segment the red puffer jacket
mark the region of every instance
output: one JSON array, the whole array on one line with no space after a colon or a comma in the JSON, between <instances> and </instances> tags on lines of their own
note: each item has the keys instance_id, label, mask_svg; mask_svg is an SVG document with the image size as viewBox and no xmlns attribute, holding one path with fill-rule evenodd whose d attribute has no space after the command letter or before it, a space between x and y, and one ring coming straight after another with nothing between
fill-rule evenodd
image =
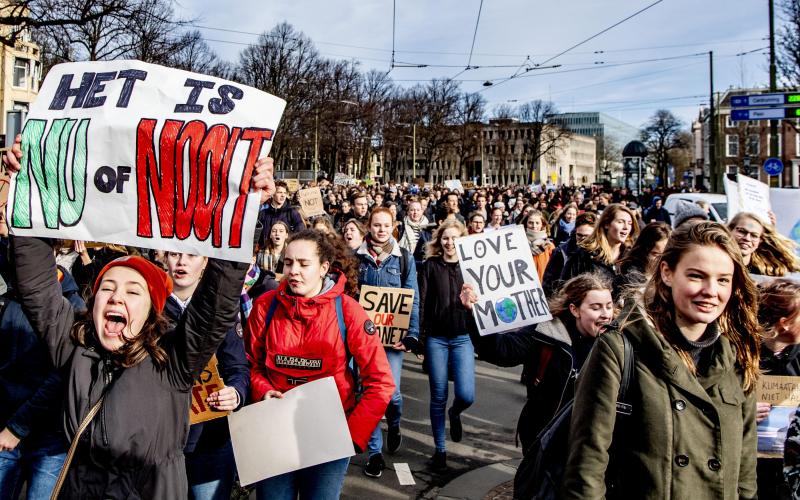
<instances>
[{"instance_id":1,"label":"red puffer jacket","mask_svg":"<svg viewBox=\"0 0 800 500\"><path fill-rule=\"evenodd\" d=\"M247 325L247 357L251 367L251 390L254 401L261 401L269 390L285 392L303 383L333 375L339 391L353 442L362 450L366 449L368 439L384 414L395 387L388 362L380 339L362 307L351 297L344 295L345 276L340 274L333 288L315 297L307 298L290 295L286 281L282 282L277 290L268 292L255 300ZM348 347L358 367L364 391L359 401L355 402L355 387L352 375L346 364L346 353L339 329L334 298L342 294L342 308L347 331ZM279 301L267 330L265 331L266 315L274 298Z\"/></svg>"}]
</instances>

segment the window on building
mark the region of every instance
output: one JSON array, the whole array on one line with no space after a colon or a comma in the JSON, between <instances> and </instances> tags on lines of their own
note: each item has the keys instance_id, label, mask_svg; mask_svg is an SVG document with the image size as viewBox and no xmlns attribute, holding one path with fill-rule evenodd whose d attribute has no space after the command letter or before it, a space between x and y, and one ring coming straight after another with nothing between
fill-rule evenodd
<instances>
[{"instance_id":1,"label":"window on building","mask_svg":"<svg viewBox=\"0 0 800 500\"><path fill-rule=\"evenodd\" d=\"M511 154L515 154L515 145L513 144L510 146L511 150Z\"/></svg>"},{"instance_id":2,"label":"window on building","mask_svg":"<svg viewBox=\"0 0 800 500\"><path fill-rule=\"evenodd\" d=\"M731 157L739 157L739 141L737 135L726 135L726 156Z\"/></svg>"},{"instance_id":3,"label":"window on building","mask_svg":"<svg viewBox=\"0 0 800 500\"><path fill-rule=\"evenodd\" d=\"M734 128L735 126L734 122L732 121L731 116L732 115L729 114L725 115L725 127L728 128Z\"/></svg>"},{"instance_id":4,"label":"window on building","mask_svg":"<svg viewBox=\"0 0 800 500\"><path fill-rule=\"evenodd\" d=\"M795 133L795 149L794 156L796 157L800 157L800 133Z\"/></svg>"},{"instance_id":5,"label":"window on building","mask_svg":"<svg viewBox=\"0 0 800 500\"><path fill-rule=\"evenodd\" d=\"M752 157L758 157L760 153L760 136L757 134L750 134L747 141L746 154Z\"/></svg>"},{"instance_id":6,"label":"window on building","mask_svg":"<svg viewBox=\"0 0 800 500\"><path fill-rule=\"evenodd\" d=\"M736 165L727 165L726 168L726 174L737 174L738 172L738 166Z\"/></svg>"},{"instance_id":7,"label":"window on building","mask_svg":"<svg viewBox=\"0 0 800 500\"><path fill-rule=\"evenodd\" d=\"M27 83L29 74L29 62L27 59L17 58L14 63L13 86L18 87L27 87Z\"/></svg>"}]
</instances>

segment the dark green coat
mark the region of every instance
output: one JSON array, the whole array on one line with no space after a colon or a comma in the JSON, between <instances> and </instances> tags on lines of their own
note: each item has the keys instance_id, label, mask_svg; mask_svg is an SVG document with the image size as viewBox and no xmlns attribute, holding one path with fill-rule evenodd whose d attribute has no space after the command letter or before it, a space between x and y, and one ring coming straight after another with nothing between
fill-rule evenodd
<instances>
[{"instance_id":1,"label":"dark green coat","mask_svg":"<svg viewBox=\"0 0 800 500\"><path fill-rule=\"evenodd\" d=\"M621 321L637 355L630 391L633 414L623 423L627 441L618 454L624 474L620 493L622 498L650 499L723 499L756 498L756 409L754 392L746 396L741 387L742 378L732 345L722 336L713 347L714 351L708 373L695 376L688 370L674 349L636 312L625 321ZM612 331L599 338L579 376L571 425L570 451L563 484L563 497L569 499L591 499L605 497L604 479L615 420L615 404L620 382L623 353L622 332Z\"/></svg>"}]
</instances>

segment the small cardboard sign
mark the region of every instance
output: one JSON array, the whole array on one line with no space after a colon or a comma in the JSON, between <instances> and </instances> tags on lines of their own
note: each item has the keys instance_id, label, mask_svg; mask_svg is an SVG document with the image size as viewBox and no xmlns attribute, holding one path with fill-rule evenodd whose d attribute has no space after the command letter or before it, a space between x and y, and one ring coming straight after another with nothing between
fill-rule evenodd
<instances>
[{"instance_id":1,"label":"small cardboard sign","mask_svg":"<svg viewBox=\"0 0 800 500\"><path fill-rule=\"evenodd\" d=\"M462 184L465 190L470 190L475 188L475 183L472 181L464 181Z\"/></svg>"},{"instance_id":2,"label":"small cardboard sign","mask_svg":"<svg viewBox=\"0 0 800 500\"><path fill-rule=\"evenodd\" d=\"M293 194L299 190L300 188L300 183L298 179L291 178L289 179L284 179L284 181L287 185L288 193Z\"/></svg>"},{"instance_id":3,"label":"small cardboard sign","mask_svg":"<svg viewBox=\"0 0 800 500\"><path fill-rule=\"evenodd\" d=\"M450 180L445 180L444 183L447 188L451 191L455 191L456 190L463 194L465 190L460 180L456 179L452 179Z\"/></svg>"},{"instance_id":4,"label":"small cardboard sign","mask_svg":"<svg viewBox=\"0 0 800 500\"><path fill-rule=\"evenodd\" d=\"M783 376L763 375L758 379L757 390L757 400L760 402L765 402L775 406L796 407L800 405L800 377L792 376Z\"/></svg>"},{"instance_id":5,"label":"small cardboard sign","mask_svg":"<svg viewBox=\"0 0 800 500\"><path fill-rule=\"evenodd\" d=\"M317 186L312 188L302 189L297 194L302 214L305 218L309 218L320 215L325 215L324 207L320 189Z\"/></svg>"},{"instance_id":6,"label":"small cardboard sign","mask_svg":"<svg viewBox=\"0 0 800 500\"><path fill-rule=\"evenodd\" d=\"M407 334L413 306L414 289L379 287L362 285L359 302L367 313L374 324L384 346L391 346L402 339Z\"/></svg>"},{"instance_id":7,"label":"small cardboard sign","mask_svg":"<svg viewBox=\"0 0 800 500\"><path fill-rule=\"evenodd\" d=\"M215 354L214 355L193 385L191 393L191 401L189 414L190 420L190 425L192 425L226 416L232 412L228 411L220 411L212 409L206 402L206 398L211 394L225 387L224 383L221 378L218 371L218 362Z\"/></svg>"},{"instance_id":8,"label":"small cardboard sign","mask_svg":"<svg viewBox=\"0 0 800 500\"><path fill-rule=\"evenodd\" d=\"M771 408L768 417L757 425L757 450L759 458L782 458L788 429L800 402L800 377L794 376L782 376L762 375L757 382L756 393L757 401L771 404Z\"/></svg>"}]
</instances>

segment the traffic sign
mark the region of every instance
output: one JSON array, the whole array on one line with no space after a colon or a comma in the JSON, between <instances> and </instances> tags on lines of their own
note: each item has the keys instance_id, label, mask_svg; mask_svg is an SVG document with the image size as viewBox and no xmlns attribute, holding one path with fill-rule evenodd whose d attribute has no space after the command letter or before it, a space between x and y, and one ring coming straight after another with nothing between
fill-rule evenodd
<instances>
[{"instance_id":1,"label":"traffic sign","mask_svg":"<svg viewBox=\"0 0 800 500\"><path fill-rule=\"evenodd\" d=\"M800 105L800 93L774 93L770 94L760 94L735 96L731 97L730 103L733 108L742 107L769 106Z\"/></svg>"},{"instance_id":2,"label":"traffic sign","mask_svg":"<svg viewBox=\"0 0 800 500\"><path fill-rule=\"evenodd\" d=\"M744 109L735 109L731 111L731 121L737 121L766 120L776 120L788 118L800 118L800 107L796 108L766 108Z\"/></svg>"},{"instance_id":3,"label":"traffic sign","mask_svg":"<svg viewBox=\"0 0 800 500\"><path fill-rule=\"evenodd\" d=\"M779 158L771 157L766 160L763 166L765 173L770 176L774 176L779 175L782 173L784 166L782 162Z\"/></svg>"}]
</instances>

